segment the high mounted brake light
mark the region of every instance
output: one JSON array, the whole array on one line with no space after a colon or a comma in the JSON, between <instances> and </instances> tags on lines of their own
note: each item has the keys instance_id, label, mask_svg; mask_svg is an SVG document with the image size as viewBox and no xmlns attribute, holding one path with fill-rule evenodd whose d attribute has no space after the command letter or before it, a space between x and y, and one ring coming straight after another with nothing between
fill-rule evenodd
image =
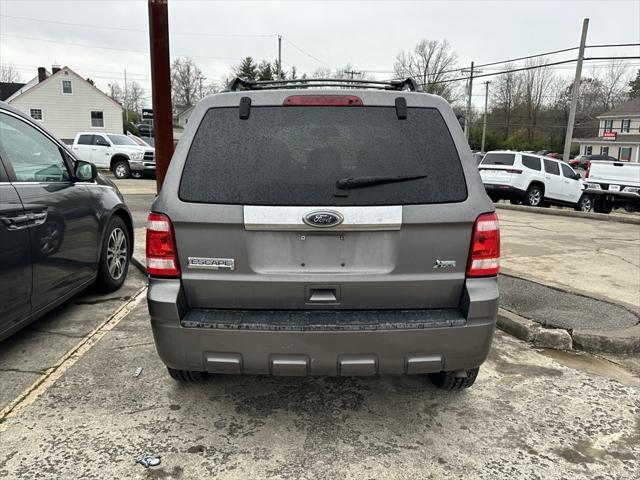
<instances>
[{"instance_id":1,"label":"high mounted brake light","mask_svg":"<svg viewBox=\"0 0 640 480\"><path fill-rule=\"evenodd\" d=\"M499 225L496 213L480 214L475 223L472 238L467 273L467 277L481 277L494 276L499 273L500 243Z\"/></svg>"},{"instance_id":2,"label":"high mounted brake light","mask_svg":"<svg viewBox=\"0 0 640 480\"><path fill-rule=\"evenodd\" d=\"M148 220L146 236L146 264L148 274L152 276L175 278L180 276L180 269L178 261L173 228L171 221L167 216L162 214L150 213L148 216Z\"/></svg>"},{"instance_id":3,"label":"high mounted brake light","mask_svg":"<svg viewBox=\"0 0 640 480\"><path fill-rule=\"evenodd\" d=\"M283 106L364 106L362 99L360 97L352 95L295 95L286 97L283 103Z\"/></svg>"}]
</instances>

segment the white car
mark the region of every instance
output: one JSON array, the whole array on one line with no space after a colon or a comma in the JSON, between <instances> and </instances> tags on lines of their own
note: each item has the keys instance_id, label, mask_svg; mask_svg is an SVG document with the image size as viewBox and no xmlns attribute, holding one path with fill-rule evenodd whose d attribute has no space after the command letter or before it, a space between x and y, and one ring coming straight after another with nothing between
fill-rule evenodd
<instances>
[{"instance_id":1,"label":"white car","mask_svg":"<svg viewBox=\"0 0 640 480\"><path fill-rule=\"evenodd\" d=\"M121 179L132 177L140 178L145 174L155 174L155 152L153 147L140 145L126 135L122 134L83 132L76 134L71 149L81 159L93 163L98 167L111 170L116 178Z\"/></svg>"},{"instance_id":2,"label":"white car","mask_svg":"<svg viewBox=\"0 0 640 480\"><path fill-rule=\"evenodd\" d=\"M580 176L565 162L540 155L521 152L507 151L493 151L486 154L478 168L488 196L494 201L507 199L514 203L521 203L531 206L546 206L551 204L574 207L575 209L588 211L592 208L591 197L583 195L583 182Z\"/></svg>"}]
</instances>

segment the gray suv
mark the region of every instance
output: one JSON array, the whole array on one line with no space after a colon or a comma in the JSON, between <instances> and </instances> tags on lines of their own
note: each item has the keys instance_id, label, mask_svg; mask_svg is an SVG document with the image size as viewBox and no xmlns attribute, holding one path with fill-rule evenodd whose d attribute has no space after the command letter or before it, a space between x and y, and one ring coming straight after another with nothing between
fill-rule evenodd
<instances>
[{"instance_id":1,"label":"gray suv","mask_svg":"<svg viewBox=\"0 0 640 480\"><path fill-rule=\"evenodd\" d=\"M149 216L147 235L148 303L157 351L174 379L186 381L200 380L211 374L333 375L430 374L433 384L454 390L471 386L491 346L498 304L499 232L493 204L487 196L470 151L451 107L440 97L422 93L414 81L370 82L319 80L252 82L237 79L222 93L206 97L196 106L172 159L164 184Z\"/></svg>"}]
</instances>

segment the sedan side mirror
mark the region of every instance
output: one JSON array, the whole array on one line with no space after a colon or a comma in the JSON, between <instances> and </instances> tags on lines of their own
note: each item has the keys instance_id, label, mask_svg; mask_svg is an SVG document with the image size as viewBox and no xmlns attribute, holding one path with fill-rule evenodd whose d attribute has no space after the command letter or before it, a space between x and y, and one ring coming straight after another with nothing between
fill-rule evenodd
<instances>
[{"instance_id":1,"label":"sedan side mirror","mask_svg":"<svg viewBox=\"0 0 640 480\"><path fill-rule=\"evenodd\" d=\"M76 162L75 169L75 176L76 180L81 181L87 182L92 181L96 179L98 174L96 166L92 163L80 160Z\"/></svg>"}]
</instances>

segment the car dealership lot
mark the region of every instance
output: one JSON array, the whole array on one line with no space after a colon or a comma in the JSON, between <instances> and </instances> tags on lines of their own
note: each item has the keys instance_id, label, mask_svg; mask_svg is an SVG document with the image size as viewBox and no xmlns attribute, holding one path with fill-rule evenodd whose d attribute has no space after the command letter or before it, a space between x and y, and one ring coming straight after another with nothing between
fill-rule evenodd
<instances>
[{"instance_id":1,"label":"car dealership lot","mask_svg":"<svg viewBox=\"0 0 640 480\"><path fill-rule=\"evenodd\" d=\"M123 290L108 296L84 295L75 298L0 345L0 410L10 404L16 407L0 425L0 478L323 478L608 478L635 479L640 471L640 362L636 356L600 356L539 350L498 331L491 352L474 387L465 392L449 393L436 390L425 377L305 378L217 376L202 384L182 385L171 380L155 351L144 300L138 304L98 341L52 372L49 367L144 288L144 278L132 268ZM509 273L527 276L539 282L578 291L635 307L640 276L640 231L635 225L499 210L504 242L503 263ZM149 180L119 182L133 215L139 252L145 238L142 229L156 184ZM60 377L54 382L43 382L41 392L11 404L43 374ZM147 451L161 456L161 465L146 470L134 460ZM552 295L539 301L554 302Z\"/></svg>"}]
</instances>

